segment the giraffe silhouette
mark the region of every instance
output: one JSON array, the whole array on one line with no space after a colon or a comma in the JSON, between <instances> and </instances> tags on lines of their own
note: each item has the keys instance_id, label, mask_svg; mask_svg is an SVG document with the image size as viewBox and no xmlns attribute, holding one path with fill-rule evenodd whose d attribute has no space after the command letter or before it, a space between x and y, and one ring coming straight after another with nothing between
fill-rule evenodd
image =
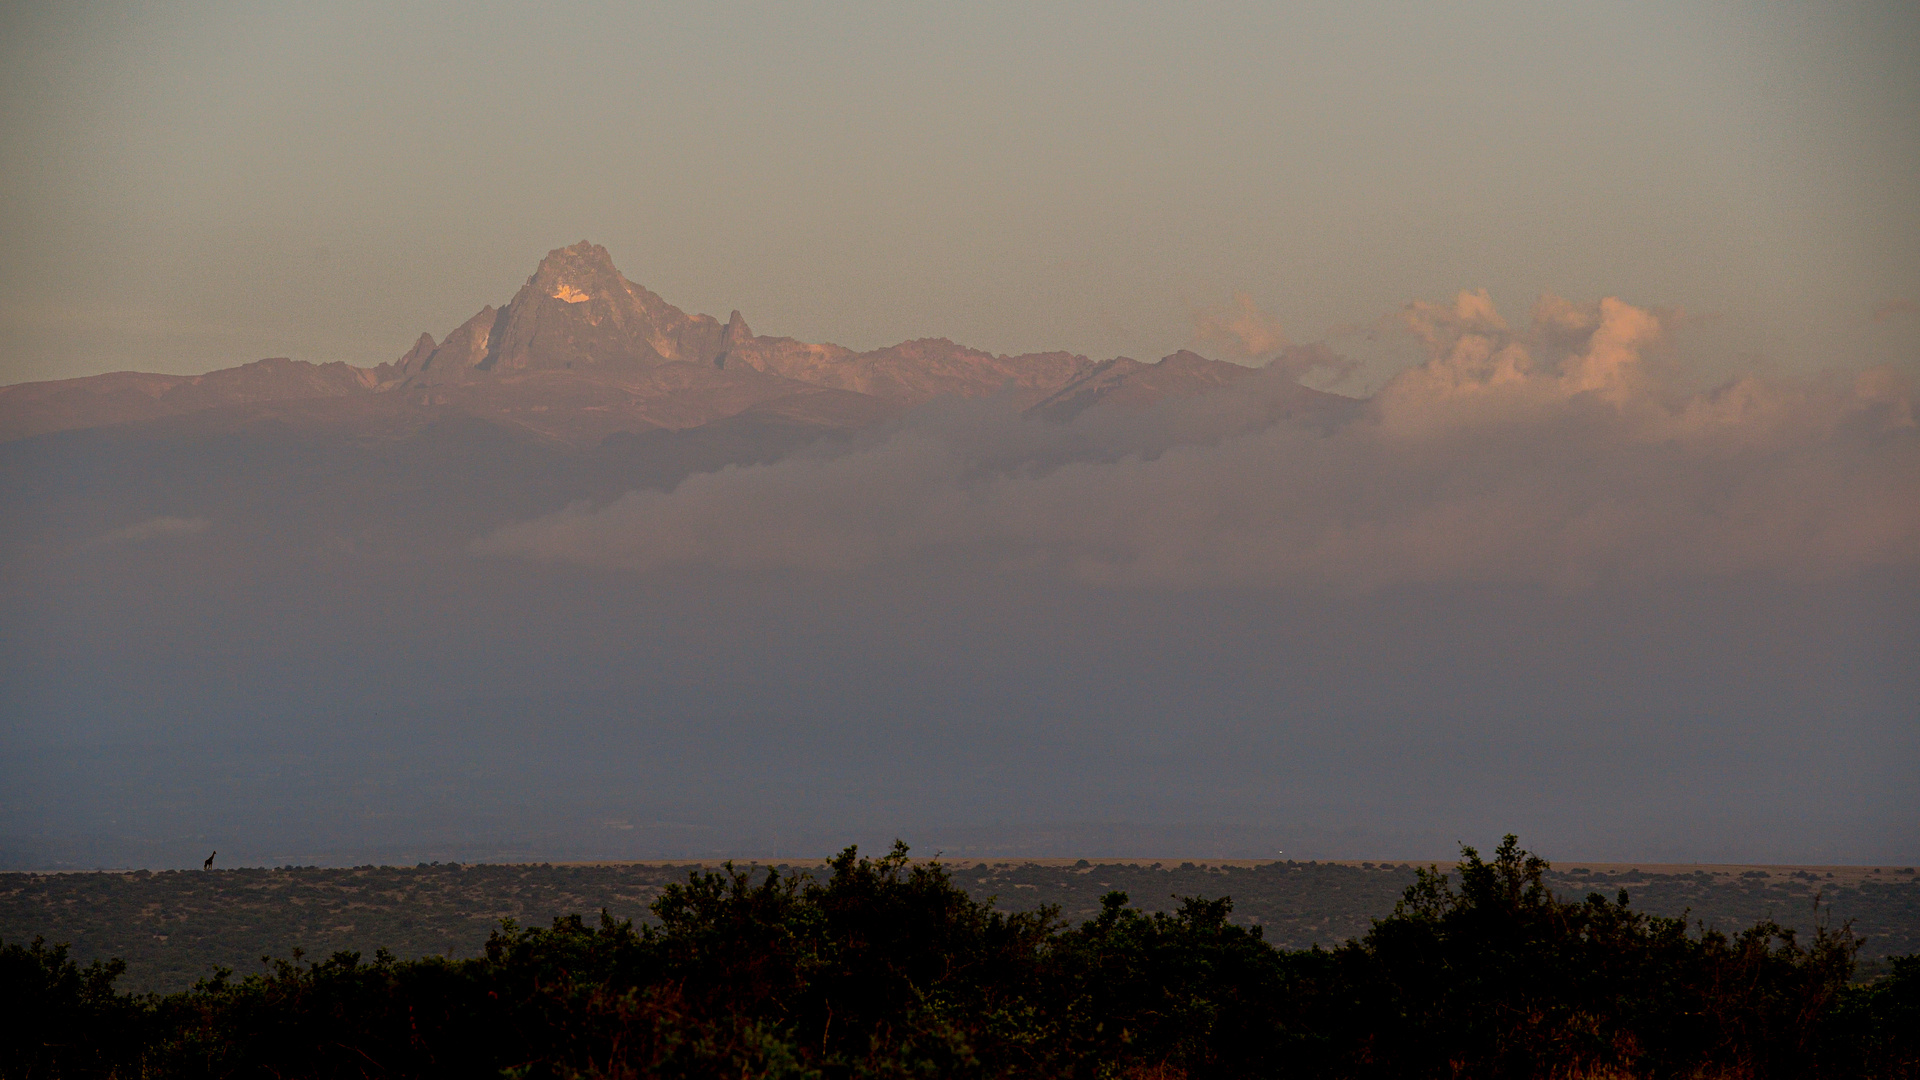
<instances>
[{"instance_id":1,"label":"giraffe silhouette","mask_svg":"<svg viewBox=\"0 0 1920 1080\"><path fill-rule=\"evenodd\" d=\"M207 870L211 868L214 858L217 854L217 849L207 857L203 864L203 870Z\"/></svg>"}]
</instances>

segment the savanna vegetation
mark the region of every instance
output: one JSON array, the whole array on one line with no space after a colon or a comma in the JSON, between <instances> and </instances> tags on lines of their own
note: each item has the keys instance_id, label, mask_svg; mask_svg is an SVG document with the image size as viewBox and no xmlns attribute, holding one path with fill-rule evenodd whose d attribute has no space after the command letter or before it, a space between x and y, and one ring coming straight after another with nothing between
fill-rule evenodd
<instances>
[{"instance_id":1,"label":"savanna vegetation","mask_svg":"<svg viewBox=\"0 0 1920 1080\"><path fill-rule=\"evenodd\" d=\"M79 965L118 957L128 965L117 986L135 992L184 990L222 966L244 975L262 970L260 957L387 950L402 961L429 956L477 958L503 919L540 927L567 913L601 911L642 924L656 921L650 906L690 870L686 864L423 863L416 866L234 868L177 872L0 873L0 940L66 942ZM1389 915L1417 874L1410 864L1278 860L1257 863L1096 861L947 860L952 885L1006 913L1054 907L1069 925L1097 916L1107 893L1122 890L1143 913L1176 910L1184 898L1233 899L1230 924L1260 927L1268 944L1289 949L1337 946ZM1887 958L1920 951L1920 882L1911 868L1760 869L1732 867L1607 868L1574 864L1547 869L1543 882L1562 897L1630 890L1635 909L1733 933L1769 918L1807 938L1819 923L1850 923L1859 948L1857 979L1884 972ZM782 876L824 871L823 862L775 865Z\"/></svg>"},{"instance_id":2,"label":"savanna vegetation","mask_svg":"<svg viewBox=\"0 0 1920 1080\"><path fill-rule=\"evenodd\" d=\"M768 870L693 870L653 900L650 920L565 917L537 929L502 923L477 957L400 959L384 951L280 960L245 978L219 972L182 993L135 995L115 991L123 963L77 964L63 947L9 942L0 948L0 1071L8 1076L1019 1077L1920 1077L1920 957L1895 958L1874 982L1854 981L1857 940L1845 925L1801 933L1766 920L1733 934L1637 910L1625 893L1564 899L1547 885L1548 866L1509 838L1487 859L1469 847L1454 874L1418 871L1394 910L1357 938L1331 948L1277 949L1259 927L1233 922L1231 899L1192 896L1170 911L1144 912L1110 891L1089 918L1070 922L1055 906L1009 912L971 896L942 864L846 851L817 876Z\"/></svg>"}]
</instances>

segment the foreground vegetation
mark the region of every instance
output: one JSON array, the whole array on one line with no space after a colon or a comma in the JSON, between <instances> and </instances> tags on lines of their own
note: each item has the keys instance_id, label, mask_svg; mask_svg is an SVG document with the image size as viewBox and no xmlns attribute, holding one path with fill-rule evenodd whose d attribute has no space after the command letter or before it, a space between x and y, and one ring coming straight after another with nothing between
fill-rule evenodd
<instances>
[{"instance_id":1,"label":"foreground vegetation","mask_svg":"<svg viewBox=\"0 0 1920 1080\"><path fill-rule=\"evenodd\" d=\"M118 987L136 992L185 990L223 965L243 974L261 971L260 957L357 951L367 956L384 947L403 961L432 955L475 959L503 918L542 927L566 913L608 911L617 919L653 922L651 906L671 884L685 880L688 866L636 863L585 865L437 863L407 866L241 868L152 873L0 873L0 940L67 942L79 964L119 957L128 965ZM1375 920L1387 917L1417 875L1410 865L1274 861L1260 864L1087 862L1071 865L996 860L988 863L946 862L954 885L1003 912L1035 911L1053 904L1070 925L1096 917L1108 892L1124 891L1142 912L1173 911L1184 897L1232 898L1231 924L1260 927L1268 944L1289 949L1332 946L1367 933ZM1862 976L1881 972L1887 957L1920 952L1920 883L1911 869L1817 871L1720 867L1604 870L1572 864L1547 870L1543 881L1562 897L1630 890L1635 909L1733 933L1770 918L1808 938L1820 919L1853 925ZM820 872L822 862L777 866L782 875Z\"/></svg>"},{"instance_id":2,"label":"foreground vegetation","mask_svg":"<svg viewBox=\"0 0 1920 1080\"><path fill-rule=\"evenodd\" d=\"M59 946L7 944L0 952L0 1071L9 1076L246 1076L1285 1077L1821 1077L1920 1076L1920 958L1895 959L1886 978L1852 985L1856 943L1847 928L1801 935L1768 921L1732 935L1637 911L1625 894L1562 901L1545 884L1546 865L1508 838L1489 860L1468 848L1455 876L1420 871L1392 915L1337 949L1280 950L1231 917L1231 900L1191 897L1172 912L1143 913L1112 892L1092 918L1068 927L1056 908L1005 913L970 896L939 863L910 863L903 847L877 860L846 851L822 879L773 871L694 871L653 902L654 921L559 919L543 930L503 924L478 958L402 960L344 952L318 962L282 961L241 980L222 973L181 994L138 997L113 991L118 964L76 965Z\"/></svg>"}]
</instances>

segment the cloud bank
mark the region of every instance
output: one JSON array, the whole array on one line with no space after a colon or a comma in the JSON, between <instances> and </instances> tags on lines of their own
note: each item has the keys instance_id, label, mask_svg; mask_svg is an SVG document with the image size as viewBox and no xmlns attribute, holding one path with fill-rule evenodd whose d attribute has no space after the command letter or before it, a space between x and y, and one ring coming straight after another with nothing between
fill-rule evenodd
<instances>
[{"instance_id":1,"label":"cloud bank","mask_svg":"<svg viewBox=\"0 0 1920 1080\"><path fill-rule=\"evenodd\" d=\"M1498 582L1578 589L1608 582L1755 575L1801 581L1920 563L1920 448L1909 380L1891 369L1801 379L1748 377L1704 391L1683 391L1660 377L1651 359L1667 342L1661 315L1611 298L1584 304L1543 296L1523 327L1508 325L1483 291L1444 304L1412 303L1399 316L1427 356L1365 402L1303 392L1286 362L1222 390L1123 415L1095 410L1063 425L1009 414L991 403L936 403L849 447L815 450L771 463L692 476L670 491L635 492L504 528L475 542L476 552L650 572L690 565L841 572L942 554L1043 569L1117 587L1243 586L1377 587L1401 583ZM1247 323L1245 347L1264 330Z\"/></svg>"},{"instance_id":2,"label":"cloud bank","mask_svg":"<svg viewBox=\"0 0 1920 1080\"><path fill-rule=\"evenodd\" d=\"M1286 348L1289 342L1278 319L1260 308L1248 293L1235 292L1232 304L1209 307L1194 313L1194 337L1199 345L1220 350L1236 358L1247 359L1267 356Z\"/></svg>"}]
</instances>

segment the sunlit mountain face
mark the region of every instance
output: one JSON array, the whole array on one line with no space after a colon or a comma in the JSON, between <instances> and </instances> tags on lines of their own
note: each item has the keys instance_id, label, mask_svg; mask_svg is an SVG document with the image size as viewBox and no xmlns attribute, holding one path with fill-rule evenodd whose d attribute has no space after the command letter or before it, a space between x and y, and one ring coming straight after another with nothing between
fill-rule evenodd
<instances>
[{"instance_id":1,"label":"sunlit mountain face","mask_svg":"<svg viewBox=\"0 0 1920 1080\"><path fill-rule=\"evenodd\" d=\"M934 338L867 352L754 334L743 316L690 315L621 275L604 249L584 242L551 252L512 298L372 369L274 359L195 377L128 373L0 388L0 856L12 866L189 865L215 847L236 863L805 854L901 837L927 853L1428 857L1507 831L1586 858L1910 862L1920 850L1920 655L1920 455L1910 385L1884 369L1687 387L1662 375L1685 340L1650 308L1543 298L1526 323L1509 323L1482 293L1404 308L1399 325L1425 358L1365 400L1305 388L1301 376L1341 365L1332 351L1269 341L1247 365L1181 352L1155 363L1051 353L1000 357Z\"/></svg>"}]
</instances>

